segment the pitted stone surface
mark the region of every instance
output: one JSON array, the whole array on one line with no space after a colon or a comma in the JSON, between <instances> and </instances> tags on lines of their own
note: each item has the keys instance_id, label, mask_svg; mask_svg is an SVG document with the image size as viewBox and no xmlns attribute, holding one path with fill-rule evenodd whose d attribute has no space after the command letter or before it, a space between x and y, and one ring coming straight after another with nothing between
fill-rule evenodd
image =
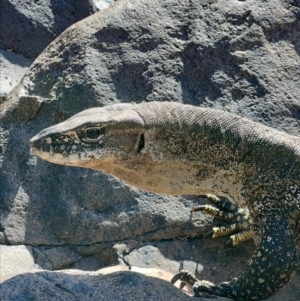
<instances>
[{"instance_id":1,"label":"pitted stone surface","mask_svg":"<svg viewBox=\"0 0 300 301\"><path fill-rule=\"evenodd\" d=\"M0 229L2 243L56 247L73 244L86 257L70 265L100 268L104 263L95 258L106 257L105 262L115 262L115 255L105 250L111 248L102 241L109 236L113 239L138 238L151 241L176 237L197 236L208 230L205 226L210 221L199 214L191 223L189 219L189 211L192 205L198 201L194 198L170 198L149 194L130 188L119 181L99 173L50 165L31 156L28 144L29 139L43 128L61 121L86 108L118 102L170 100L223 109L290 133L299 135L299 27L299 3L295 1L179 1L138 1L118 0L115 5L84 20L70 28L47 48L31 67L19 85L7 100L0 98ZM197 245L201 257L193 261L202 263L212 280L217 282L236 275L236 265L248 258L240 249L231 251L237 256L231 258L232 265L227 268L228 276L214 272L223 266L216 266L217 256L214 252L223 248L223 241L218 240L210 247L202 249ZM270 300L298 300L298 280ZM201 260L206 254L211 254L211 262ZM34 43L39 50L47 45ZM190 256L188 252L180 258L187 260ZM26 35L17 35L24 38L23 45L27 43ZM180 248L170 247L180 253Z\"/></svg>"}]
</instances>

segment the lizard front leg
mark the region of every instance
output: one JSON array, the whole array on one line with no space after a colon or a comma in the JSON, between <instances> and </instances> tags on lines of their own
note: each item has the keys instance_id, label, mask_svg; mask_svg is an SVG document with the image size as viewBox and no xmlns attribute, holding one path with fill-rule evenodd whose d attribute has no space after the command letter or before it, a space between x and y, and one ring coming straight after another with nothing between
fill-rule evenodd
<instances>
[{"instance_id":1,"label":"lizard front leg","mask_svg":"<svg viewBox=\"0 0 300 301\"><path fill-rule=\"evenodd\" d=\"M200 296L204 293L240 300L262 300L267 298L274 294L284 286L294 276L297 265L296 249L294 245L292 233L285 219L280 213L272 214L268 211L268 215L256 219L253 224L253 235L256 246L256 250L247 265L246 270L242 275L227 282L217 285L207 281L200 280L186 271L182 271L173 277L172 284L179 280L183 281L186 284L192 286L195 296Z\"/></svg>"}]
</instances>

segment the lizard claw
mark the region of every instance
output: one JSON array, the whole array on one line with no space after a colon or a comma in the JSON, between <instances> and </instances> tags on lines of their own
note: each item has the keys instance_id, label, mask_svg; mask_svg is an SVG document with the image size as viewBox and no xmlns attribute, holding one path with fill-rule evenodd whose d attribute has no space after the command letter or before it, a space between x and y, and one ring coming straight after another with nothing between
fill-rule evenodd
<instances>
[{"instance_id":1,"label":"lizard claw","mask_svg":"<svg viewBox=\"0 0 300 301\"><path fill-rule=\"evenodd\" d=\"M213 203L213 205L202 205L192 208L190 212L192 214L195 212L200 211L205 214L222 219L231 223L224 226L217 227L213 227L211 231L203 235L204 238L210 236L213 238L230 235L230 241L226 241L225 248L235 246L253 237L252 228L252 221L250 217L248 208L244 209L240 208L229 201L223 198L219 198L213 195L208 194L199 196L200 197L205 198Z\"/></svg>"},{"instance_id":2,"label":"lizard claw","mask_svg":"<svg viewBox=\"0 0 300 301\"><path fill-rule=\"evenodd\" d=\"M213 231L211 230L209 231L207 231L203 236L203 238L212 237L213 233Z\"/></svg>"},{"instance_id":3,"label":"lizard claw","mask_svg":"<svg viewBox=\"0 0 300 301\"><path fill-rule=\"evenodd\" d=\"M180 285L180 289L181 289L186 285L188 285L192 287L197 280L196 276L185 270L181 270L179 273L175 274L171 280L172 285L173 284L177 281L179 280L183 283L183 287L181 283Z\"/></svg>"},{"instance_id":4,"label":"lizard claw","mask_svg":"<svg viewBox=\"0 0 300 301\"><path fill-rule=\"evenodd\" d=\"M206 285L208 284L212 284L207 281L200 281L196 276L185 270L181 270L179 273L175 274L171 281L172 284L179 280L181 281L179 289L181 290L186 286L191 287L194 293L194 296L198 297L202 297L204 296L208 298L216 298L216 296L210 295L210 294L206 292Z\"/></svg>"},{"instance_id":5,"label":"lizard claw","mask_svg":"<svg viewBox=\"0 0 300 301\"><path fill-rule=\"evenodd\" d=\"M231 239L229 239L225 242L224 247L226 249L233 247L233 244Z\"/></svg>"},{"instance_id":6,"label":"lizard claw","mask_svg":"<svg viewBox=\"0 0 300 301\"><path fill-rule=\"evenodd\" d=\"M186 283L182 282L181 281L179 289L182 290L186 285Z\"/></svg>"}]
</instances>

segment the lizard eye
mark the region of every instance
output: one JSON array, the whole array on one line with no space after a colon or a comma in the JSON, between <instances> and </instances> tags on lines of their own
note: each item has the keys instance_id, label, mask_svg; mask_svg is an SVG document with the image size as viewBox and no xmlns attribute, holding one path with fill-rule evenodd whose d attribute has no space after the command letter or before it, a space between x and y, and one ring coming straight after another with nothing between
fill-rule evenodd
<instances>
[{"instance_id":1,"label":"lizard eye","mask_svg":"<svg viewBox=\"0 0 300 301\"><path fill-rule=\"evenodd\" d=\"M91 127L86 129L85 128L85 133L87 137L87 138L92 139L96 139L101 135L103 135L105 130L103 129L105 128L101 128Z\"/></svg>"}]
</instances>

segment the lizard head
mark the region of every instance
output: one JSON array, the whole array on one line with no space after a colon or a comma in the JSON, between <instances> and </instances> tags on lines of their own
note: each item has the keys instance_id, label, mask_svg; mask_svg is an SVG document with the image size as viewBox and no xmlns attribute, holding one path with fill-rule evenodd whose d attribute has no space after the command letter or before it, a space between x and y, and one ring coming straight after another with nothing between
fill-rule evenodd
<instances>
[{"instance_id":1,"label":"lizard head","mask_svg":"<svg viewBox=\"0 0 300 301\"><path fill-rule=\"evenodd\" d=\"M117 160L125 160L129 157L139 153L144 148L144 138L143 131L144 123L142 118L135 111L131 109L132 104L120 104L108 106L101 108L94 108L88 109L77 114L63 122L47 128L43 130L30 140L31 151L39 157L47 161L58 164L91 168L106 171L101 165L115 162Z\"/></svg>"}]
</instances>

